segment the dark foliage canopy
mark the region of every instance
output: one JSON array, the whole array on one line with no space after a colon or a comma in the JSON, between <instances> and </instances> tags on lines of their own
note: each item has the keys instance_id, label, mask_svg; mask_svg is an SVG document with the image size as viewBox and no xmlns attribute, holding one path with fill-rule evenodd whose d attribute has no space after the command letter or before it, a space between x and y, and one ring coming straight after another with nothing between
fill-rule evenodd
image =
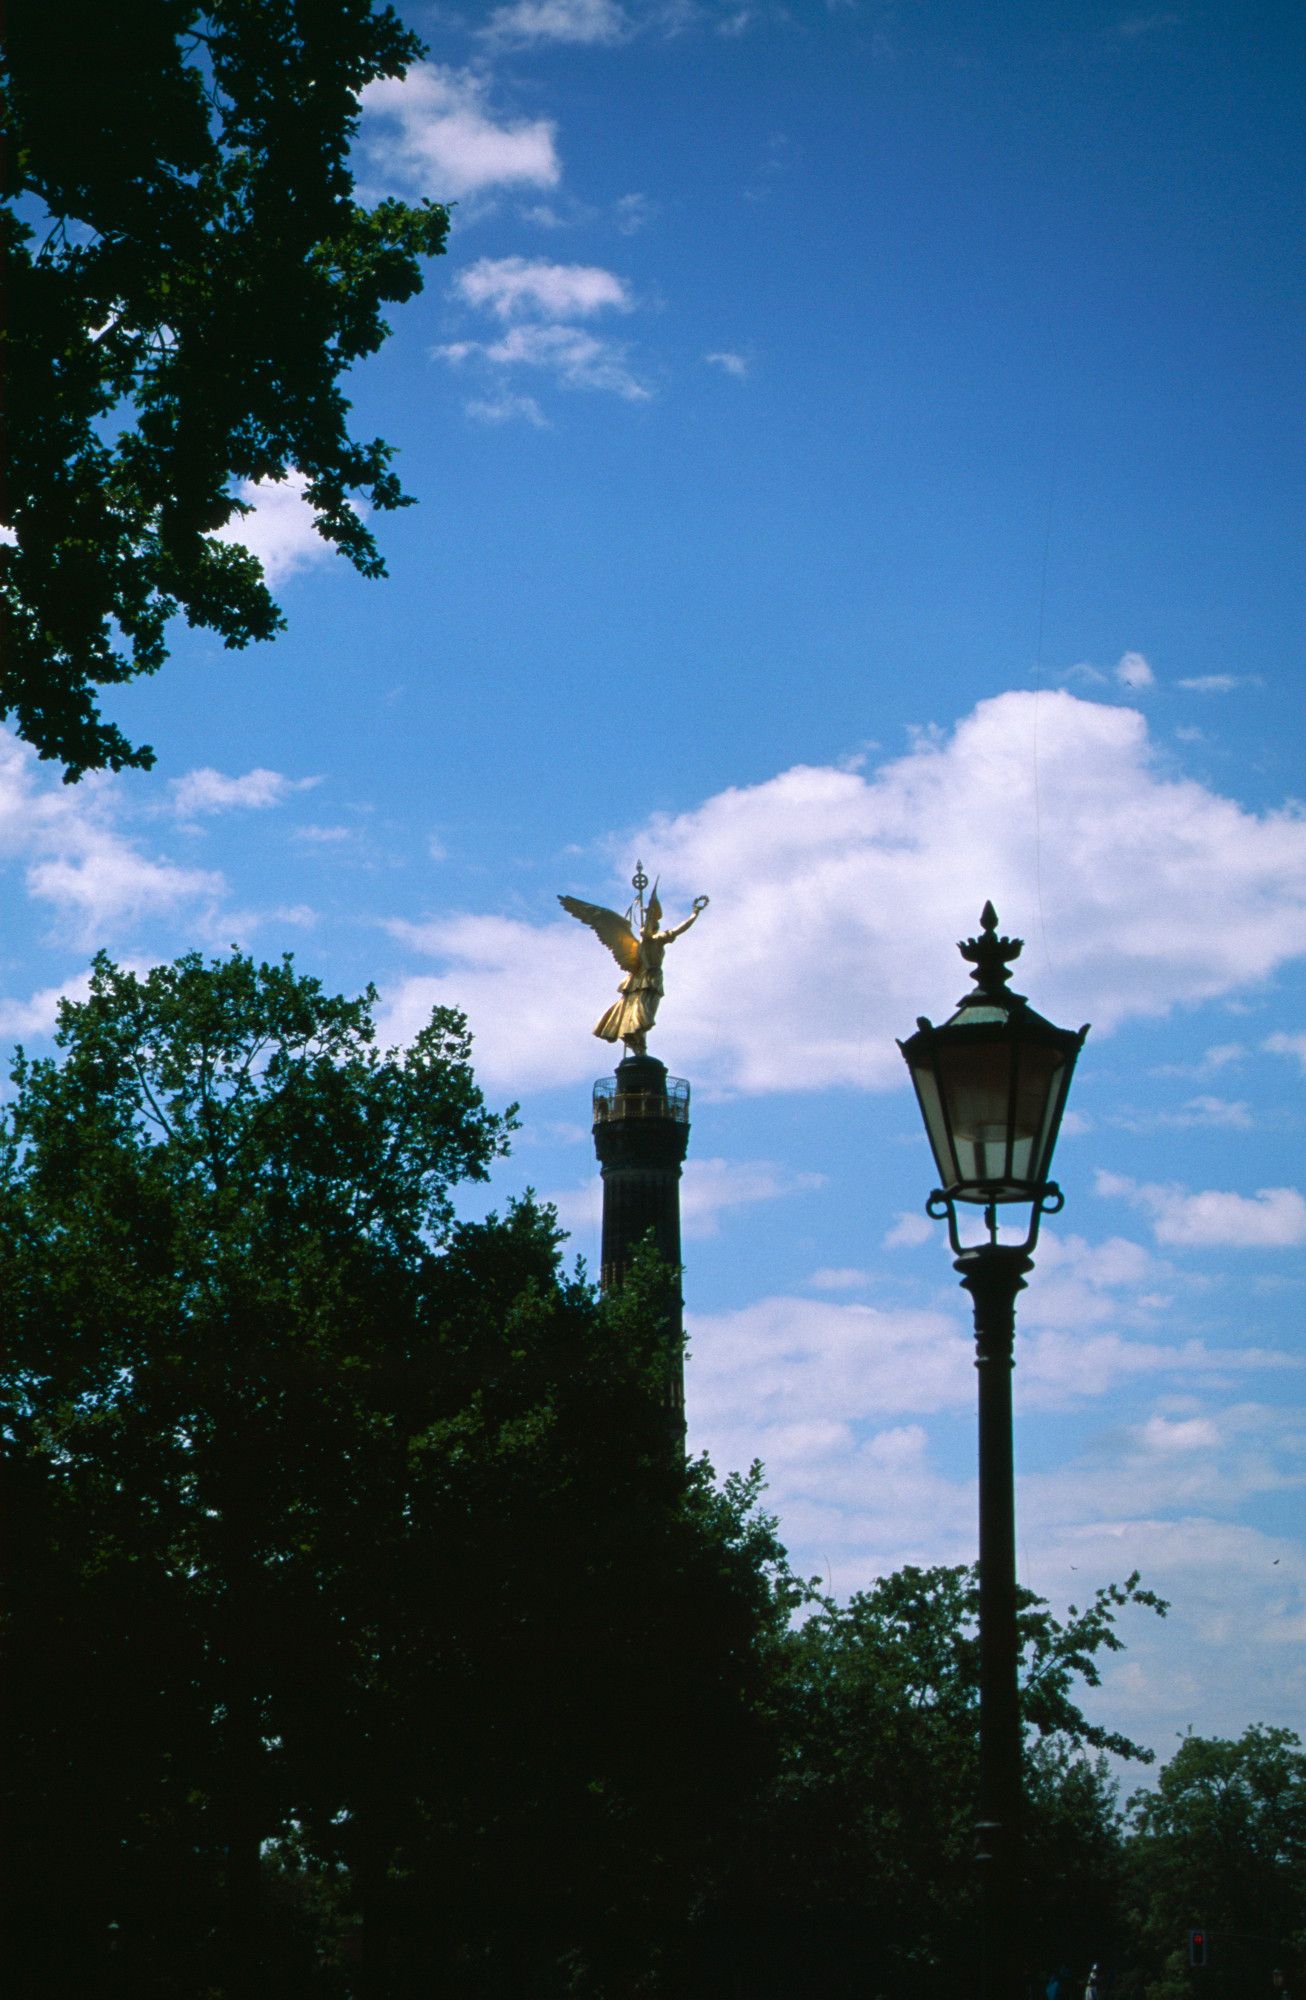
<instances>
[{"instance_id":1,"label":"dark foliage canopy","mask_svg":"<svg viewBox=\"0 0 1306 2000\"><path fill-rule=\"evenodd\" d=\"M370 995L341 1000L292 968L236 955L211 963L191 955L140 978L99 959L88 1000L63 1008L56 1058L18 1062L0 1133L0 1463L8 1522L2 1615L10 1746L0 1778L0 1828L9 1834L15 1990L237 1995L325 1991L356 1948L358 1979L374 1994L607 1993L677 1953L691 1911L758 1786L768 1740L761 1686L793 1594L753 1482L716 1482L668 1451L662 1273L653 1265L607 1302L562 1269L553 1217L528 1201L477 1223L455 1218L456 1184L483 1177L508 1131L476 1091L462 1017L441 1009L403 1053L377 1047Z\"/></svg>"},{"instance_id":2,"label":"dark foliage canopy","mask_svg":"<svg viewBox=\"0 0 1306 2000\"><path fill-rule=\"evenodd\" d=\"M978 1778L978 1583L974 1569L908 1567L855 1594L846 1606L826 1601L778 1649L773 1683L783 1749L775 1781L718 1913L732 1952L749 1965L748 1992L773 2000L808 1987L825 1995L906 2000L969 1987L974 1974L976 1925L973 1817ZM1062 1951L1099 1950L1115 1918L1120 1859L1114 1791L1099 1752L1151 1759L1144 1748L1090 1720L1078 1704L1078 1687L1098 1684L1100 1657L1121 1647L1116 1619L1128 1607L1165 1608L1133 1575L1058 1620L1043 1601L1024 1591L1019 1600L1021 1699L1026 1741L1025 1953L1029 1971L1047 1977Z\"/></svg>"},{"instance_id":3,"label":"dark foliage canopy","mask_svg":"<svg viewBox=\"0 0 1306 2000\"><path fill-rule=\"evenodd\" d=\"M378 510L406 504L385 442L351 438L341 376L387 337L382 308L421 289L423 259L444 249L449 213L437 203L358 205L349 164L360 90L372 79L401 74L422 50L391 8L368 0L63 0L7 0L0 25L0 487L0 571L0 713L73 780L88 768L150 765L154 755L101 715L95 690L156 670L165 658L167 624L178 612L235 648L272 635L283 623L253 555L214 532L244 510L237 484L301 474L320 531L366 576L384 573L375 541L348 498L360 493Z\"/></svg>"},{"instance_id":4,"label":"dark foliage canopy","mask_svg":"<svg viewBox=\"0 0 1306 2000\"><path fill-rule=\"evenodd\" d=\"M1240 2000L1243 1994L1269 1993L1272 1968L1284 1968L1290 1988L1300 1991L1299 1974L1306 1974L1306 1756L1298 1736L1285 1728L1253 1724L1237 1740L1186 1735L1153 1788L1130 1799L1129 1814L1135 1836L1130 1845L1136 1956L1155 1973L1144 1989L1149 2000L1186 2000L1199 1989L1210 2000ZM1200 1927L1207 1939L1207 1964L1196 1974L1187 1966L1187 1931Z\"/></svg>"}]
</instances>

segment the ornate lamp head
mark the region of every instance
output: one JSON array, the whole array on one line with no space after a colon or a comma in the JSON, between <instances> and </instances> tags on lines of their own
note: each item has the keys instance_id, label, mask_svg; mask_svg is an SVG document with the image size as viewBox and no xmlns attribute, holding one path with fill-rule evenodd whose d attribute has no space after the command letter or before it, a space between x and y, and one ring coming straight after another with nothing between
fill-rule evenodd
<instances>
[{"instance_id":1,"label":"ornate lamp head","mask_svg":"<svg viewBox=\"0 0 1306 2000\"><path fill-rule=\"evenodd\" d=\"M975 989L963 996L954 1015L938 1028L921 1016L915 1035L899 1045L910 1070L940 1178L939 1196L950 1216L957 1201L990 1207L1029 1201L1038 1213L1061 1202L1050 1176L1050 1165L1075 1063L1088 1030L1057 1029L1009 988L1010 966L1022 951L1022 941L998 936L996 911L986 902L978 936L961 942L958 949L974 969Z\"/></svg>"}]
</instances>

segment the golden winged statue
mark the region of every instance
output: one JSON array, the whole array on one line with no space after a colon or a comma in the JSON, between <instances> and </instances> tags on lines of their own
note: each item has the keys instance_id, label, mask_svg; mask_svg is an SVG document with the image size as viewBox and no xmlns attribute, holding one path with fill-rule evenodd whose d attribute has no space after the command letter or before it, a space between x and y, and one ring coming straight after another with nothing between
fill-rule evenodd
<instances>
[{"instance_id":1,"label":"golden winged statue","mask_svg":"<svg viewBox=\"0 0 1306 2000\"><path fill-rule=\"evenodd\" d=\"M642 895L649 882L639 861L633 881L637 899L625 915L563 894L558 899L565 910L592 929L611 952L625 975L619 986L620 998L605 1011L592 1032L608 1042L622 1041L631 1055L646 1055L646 1035L653 1026L664 989L662 967L665 948L691 927L710 900L705 896L695 898L690 915L680 925L661 931L662 912L655 880L652 895L646 907Z\"/></svg>"}]
</instances>

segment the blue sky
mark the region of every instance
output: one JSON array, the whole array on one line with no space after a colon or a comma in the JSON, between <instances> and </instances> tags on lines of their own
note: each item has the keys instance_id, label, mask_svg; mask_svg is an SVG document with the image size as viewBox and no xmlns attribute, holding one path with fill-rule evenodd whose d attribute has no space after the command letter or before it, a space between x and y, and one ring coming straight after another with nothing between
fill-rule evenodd
<instances>
[{"instance_id":1,"label":"blue sky","mask_svg":"<svg viewBox=\"0 0 1306 2000\"><path fill-rule=\"evenodd\" d=\"M1306 821L1301 802L1302 20L1288 7L623 0L519 0L510 6L407 8L430 62L368 96L357 165L369 189L457 199L450 251L354 386L358 430L392 438L417 507L378 523L391 578L367 584L327 554L290 486L262 495L247 527L291 620L283 639L240 656L183 632L163 673L114 697L114 717L160 751L157 771L64 786L6 738L0 763L0 862L6 877L0 1028L36 1049L99 944L132 963L237 941L353 989L374 978L395 1040L437 999L467 1007L489 1096L522 1101L522 1133L493 1198L529 1183L553 1199L592 1264L599 1211L587 1091L610 1057L588 1034L618 976L594 940L556 910L559 890L625 907L636 856L661 877L669 916L710 895L704 921L673 952L653 1049L695 1088L686 1211L690 1438L725 1469L762 1456L793 1559L844 1594L905 1561L966 1561L975 1545L969 1328L939 1229L921 1215L932 1174L894 1037L947 1010L966 982L955 948L988 897L1027 946L1016 983L1059 1022L1093 1022L1058 1160L1068 1208L1046 1231L1022 1311L1017 1383L1021 1578L1059 1604L1136 1567L1175 1604L1164 1627L1139 1619L1095 1706L1165 1752L1177 1730L1235 1732L1251 1720L1306 1725L1302 1095L1306 1064Z\"/></svg>"}]
</instances>

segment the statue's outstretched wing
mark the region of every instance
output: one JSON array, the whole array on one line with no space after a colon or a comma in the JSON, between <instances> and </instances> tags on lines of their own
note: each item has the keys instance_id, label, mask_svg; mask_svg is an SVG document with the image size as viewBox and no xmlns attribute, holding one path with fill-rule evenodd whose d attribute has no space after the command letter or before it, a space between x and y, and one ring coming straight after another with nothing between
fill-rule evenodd
<instances>
[{"instance_id":1,"label":"statue's outstretched wing","mask_svg":"<svg viewBox=\"0 0 1306 2000\"><path fill-rule=\"evenodd\" d=\"M615 911L561 894L558 900L569 913L590 927L609 949L623 971L632 972L638 963L638 942L627 920Z\"/></svg>"}]
</instances>

